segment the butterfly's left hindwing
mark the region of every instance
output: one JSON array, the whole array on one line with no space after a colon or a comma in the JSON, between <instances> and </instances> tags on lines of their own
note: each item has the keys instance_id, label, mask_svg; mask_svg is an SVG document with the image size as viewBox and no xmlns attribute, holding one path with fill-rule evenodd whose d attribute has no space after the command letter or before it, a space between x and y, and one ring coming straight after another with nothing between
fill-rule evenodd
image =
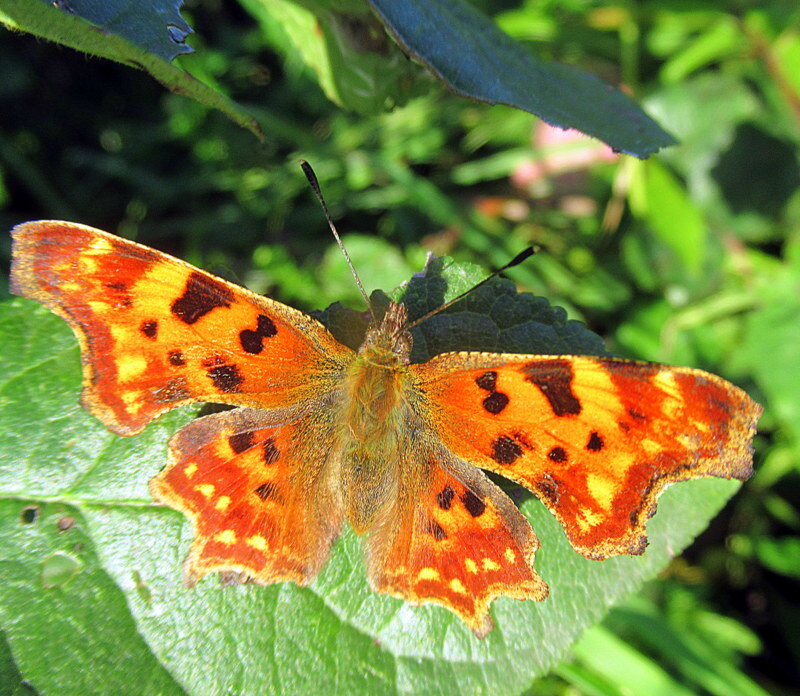
<instances>
[{"instance_id":1,"label":"butterfly's left hindwing","mask_svg":"<svg viewBox=\"0 0 800 696\"><path fill-rule=\"evenodd\" d=\"M196 532L186 567L188 585L212 571L238 571L262 584L291 581L304 585L312 580L327 559L331 543L340 530L343 518L341 506L327 474L332 424L323 420L309 418L307 413L281 411L270 413L255 409L239 408L195 420L180 430L170 441L170 463L151 481L150 488L157 501L185 513L193 522Z\"/></svg>"},{"instance_id":2,"label":"butterfly's left hindwing","mask_svg":"<svg viewBox=\"0 0 800 696\"><path fill-rule=\"evenodd\" d=\"M333 387L322 382L335 380L354 353L337 342L320 323L298 311L210 275L168 255L86 226L58 221L25 222L14 229L11 292L40 301L68 321L80 341L84 370L83 404L116 433L134 435L159 414L182 404L203 401L268 408L285 407Z\"/></svg>"},{"instance_id":3,"label":"butterfly's left hindwing","mask_svg":"<svg viewBox=\"0 0 800 696\"><path fill-rule=\"evenodd\" d=\"M457 457L513 480L533 491L562 523L574 548L592 559L643 551L646 544L645 521L654 513L656 496L667 484L692 478L715 476L744 480L751 475L752 439L761 408L741 390L716 376L698 370L607 358L469 353L448 353L413 367L419 390L426 395L432 423L444 443Z\"/></svg>"}]
</instances>

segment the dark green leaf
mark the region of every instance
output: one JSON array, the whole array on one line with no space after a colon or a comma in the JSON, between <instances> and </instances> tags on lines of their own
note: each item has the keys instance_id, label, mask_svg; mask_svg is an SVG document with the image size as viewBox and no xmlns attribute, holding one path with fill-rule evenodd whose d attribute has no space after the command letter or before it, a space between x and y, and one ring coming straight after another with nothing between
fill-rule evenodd
<instances>
[{"instance_id":1,"label":"dark green leaf","mask_svg":"<svg viewBox=\"0 0 800 696\"><path fill-rule=\"evenodd\" d=\"M581 354L600 355L606 352L601 338L576 321L568 320L564 309L551 307L546 299L517 291L509 280L496 278L473 291L443 312L435 315L413 330L414 344L411 362L422 362L440 353L461 350L538 354ZM421 317L474 286L487 276L480 267L453 263L447 259L432 259L424 272L413 277L402 291L400 299L407 305L411 321Z\"/></svg>"},{"instance_id":2,"label":"dark green leaf","mask_svg":"<svg viewBox=\"0 0 800 696\"><path fill-rule=\"evenodd\" d=\"M55 7L63 13L79 16L99 27L106 33L115 34L125 38L136 46L165 60L172 60L175 56L192 50L185 42L185 37L193 31L181 15L179 9L184 0L60 0L56 3L49 0L38 1Z\"/></svg>"},{"instance_id":3,"label":"dark green leaf","mask_svg":"<svg viewBox=\"0 0 800 696\"><path fill-rule=\"evenodd\" d=\"M564 128L575 128L606 142L616 150L644 158L663 147L674 144L675 140L643 112L635 102L618 90L571 66L543 61L503 32L488 18L464 0L368 0L404 49L412 56L424 64L451 89L461 95L492 104L507 104L534 114L551 124Z\"/></svg>"},{"instance_id":4,"label":"dark green leaf","mask_svg":"<svg viewBox=\"0 0 800 696\"><path fill-rule=\"evenodd\" d=\"M255 119L242 108L223 94L204 84L182 70L172 65L161 55L132 42L127 35L102 30L86 19L56 7L70 3L21 0L0 0L0 23L13 30L23 31L90 54L106 58L147 71L158 81L173 92L190 97L202 104L220 110L239 125L250 130L262 140L263 134ZM104 3L90 3L101 13ZM139 6L134 1L131 6Z\"/></svg>"}]
</instances>

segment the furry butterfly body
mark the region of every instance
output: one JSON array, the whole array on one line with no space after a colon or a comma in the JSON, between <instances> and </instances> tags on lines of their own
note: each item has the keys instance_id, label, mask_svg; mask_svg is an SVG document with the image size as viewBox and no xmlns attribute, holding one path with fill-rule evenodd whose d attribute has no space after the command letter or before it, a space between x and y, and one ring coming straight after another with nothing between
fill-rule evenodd
<instances>
[{"instance_id":1,"label":"furry butterfly body","mask_svg":"<svg viewBox=\"0 0 800 696\"><path fill-rule=\"evenodd\" d=\"M187 514L197 531L185 569L189 583L212 571L239 571L261 583L312 581L326 561L330 547L345 522L365 537L367 570L372 588L415 602L435 602L458 614L479 637L490 631L489 605L496 596L543 600L549 590L532 566L538 542L527 520L481 469L497 472L533 491L558 518L576 550L593 559L645 550L644 522L654 512L656 496L669 483L705 475L744 479L750 475L751 441L760 408L740 389L706 372L607 358L487 353L447 353L420 364L410 364L411 337L402 304L391 304L381 321L370 328L358 352L342 345L319 323L303 313L223 281L164 254L89 227L57 221L39 221L15 227L12 291L42 302L68 321L80 340L84 365L84 405L117 434L134 435L161 412L199 400L229 404L237 408L195 420L176 434L170 443L169 464L150 484L155 499Z\"/></svg>"}]
</instances>

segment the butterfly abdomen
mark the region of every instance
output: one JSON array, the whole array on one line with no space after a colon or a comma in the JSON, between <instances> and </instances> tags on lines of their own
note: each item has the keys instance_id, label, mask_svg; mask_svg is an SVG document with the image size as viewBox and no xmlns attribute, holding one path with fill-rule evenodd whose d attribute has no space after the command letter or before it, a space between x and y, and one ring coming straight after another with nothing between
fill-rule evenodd
<instances>
[{"instance_id":1,"label":"butterfly abdomen","mask_svg":"<svg viewBox=\"0 0 800 696\"><path fill-rule=\"evenodd\" d=\"M414 417L410 406L411 382L405 357L394 352L388 344L379 339L375 342L364 346L352 363L345 382L341 435L341 487L346 515L353 529L360 534L373 530L378 521L387 514L398 497L397 487L401 457L408 435L408 422Z\"/></svg>"}]
</instances>

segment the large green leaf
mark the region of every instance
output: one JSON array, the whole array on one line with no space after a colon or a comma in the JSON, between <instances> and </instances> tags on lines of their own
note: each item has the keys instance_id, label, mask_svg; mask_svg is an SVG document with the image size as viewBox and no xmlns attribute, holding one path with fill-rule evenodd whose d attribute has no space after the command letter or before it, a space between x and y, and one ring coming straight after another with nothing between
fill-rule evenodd
<instances>
[{"instance_id":1,"label":"large green leaf","mask_svg":"<svg viewBox=\"0 0 800 696\"><path fill-rule=\"evenodd\" d=\"M72 9L71 2L47 2L27 0L0 0L0 22L10 29L23 31L90 54L110 59L145 71L173 92L192 98L204 105L220 110L239 125L250 130L263 141L263 134L255 119L240 106L221 93L204 84L169 62L173 51L184 52L182 38L190 29L174 8L170 12L154 1L143 3L121 0L111 3L100 3L81 0L78 4L85 14ZM163 37L158 35L157 26L163 27ZM172 36L181 39L177 44ZM104 18L109 24L102 24Z\"/></svg>"},{"instance_id":2,"label":"large green leaf","mask_svg":"<svg viewBox=\"0 0 800 696\"><path fill-rule=\"evenodd\" d=\"M160 694L175 696L184 693L160 663L138 632L124 593L99 563L95 546L80 507L37 499L34 508L25 501L8 496L0 501L0 620L7 631L14 658L21 673L42 694L119 694L149 696ZM64 566L72 563L72 573L56 567L59 562ZM73 526L60 532L66 524Z\"/></svg>"},{"instance_id":3,"label":"large green leaf","mask_svg":"<svg viewBox=\"0 0 800 696\"><path fill-rule=\"evenodd\" d=\"M151 503L146 482L163 466L169 433L194 415L185 410L165 416L134 438L116 438L77 406L80 372L77 348L65 324L30 301L19 299L0 305L0 421L6 434L0 445L0 621L21 674L36 688L51 694L110 693L266 694L271 693L518 693L557 662L586 627L595 623L616 600L634 591L686 545L739 486L734 481L692 481L671 488L661 497L659 513L649 524L650 545L645 555L593 562L572 551L560 526L536 499L522 495L520 506L543 542L535 564L552 589L544 603L499 599L492 605L497 628L481 642L453 615L438 606L418 607L369 591L357 538L347 530L335 546L330 560L312 586L224 586L216 576L204 578L192 591L182 588L181 568L192 534L182 515ZM514 300L503 280L454 311L440 331L451 333L458 318L513 328L535 342L537 334L556 352L583 352L600 343L590 332L541 300ZM454 294L475 275L453 267L440 274L435 266L412 283L405 293L415 312ZM466 348L497 340L491 332L467 330L458 336Z\"/></svg>"}]
</instances>

